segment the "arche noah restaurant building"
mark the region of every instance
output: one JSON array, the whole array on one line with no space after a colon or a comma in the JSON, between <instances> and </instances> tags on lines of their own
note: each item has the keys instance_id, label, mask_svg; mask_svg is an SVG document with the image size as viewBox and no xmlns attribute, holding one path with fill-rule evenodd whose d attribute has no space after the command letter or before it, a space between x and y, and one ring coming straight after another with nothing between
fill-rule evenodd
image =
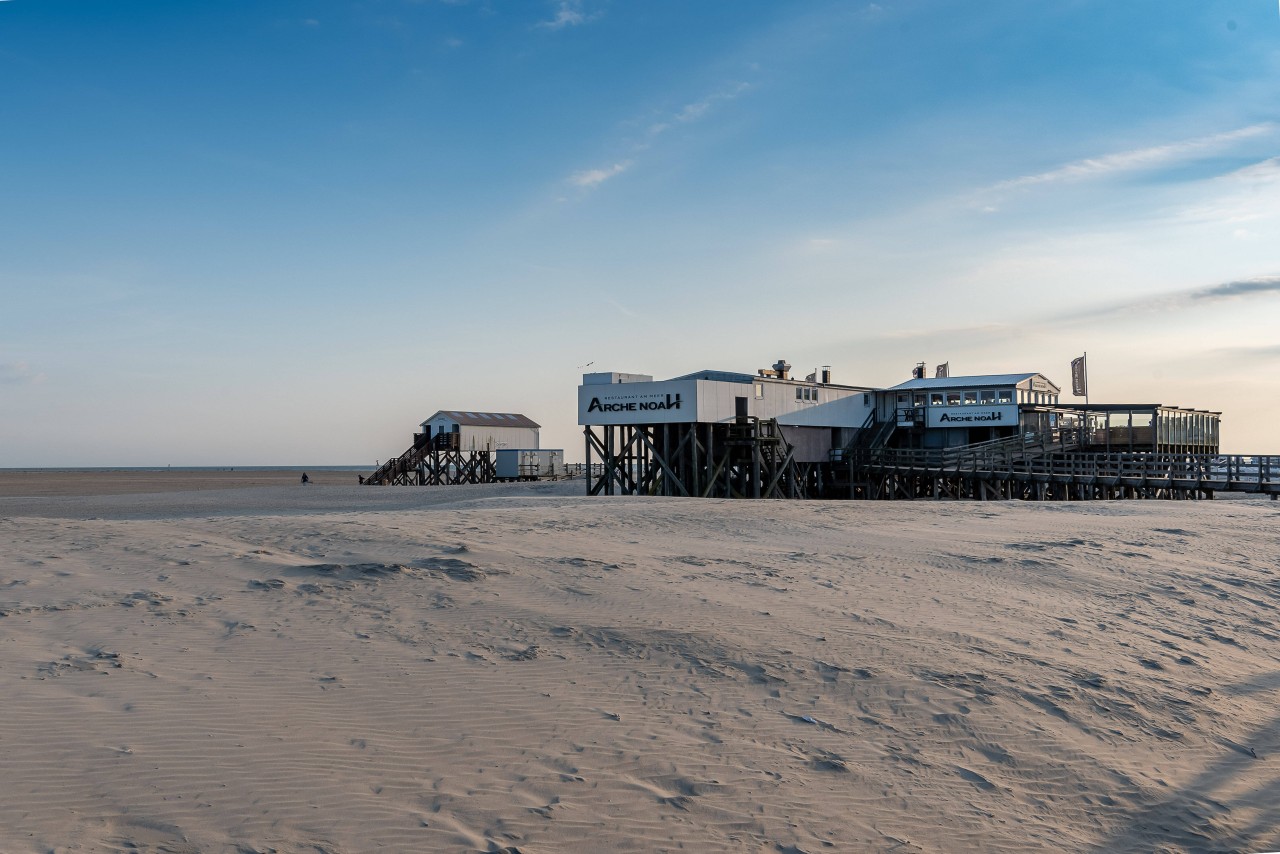
<instances>
[{"instance_id":1,"label":"arche noah restaurant building","mask_svg":"<svg viewBox=\"0 0 1280 854\"><path fill-rule=\"evenodd\" d=\"M725 424L743 418L776 419L789 440L808 449L809 456L844 446L857 431L871 424L895 426L885 437L888 447L948 448L1015 436L1065 431L1088 450L1218 453L1220 413L1159 404L1090 404L1061 401L1061 388L1043 374L1036 372L913 379L888 388L833 383L828 368L799 379L789 376L790 366L782 362L753 374L706 370L656 382L651 375L618 372L586 374L578 390L579 424L585 427L654 424Z\"/></svg>"}]
</instances>

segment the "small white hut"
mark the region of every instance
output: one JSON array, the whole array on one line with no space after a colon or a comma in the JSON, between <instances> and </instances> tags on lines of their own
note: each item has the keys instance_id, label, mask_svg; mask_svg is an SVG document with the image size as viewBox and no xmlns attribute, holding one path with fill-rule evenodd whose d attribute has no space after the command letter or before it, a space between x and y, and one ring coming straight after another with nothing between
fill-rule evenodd
<instances>
[{"instance_id":1,"label":"small white hut","mask_svg":"<svg viewBox=\"0 0 1280 854\"><path fill-rule=\"evenodd\" d=\"M429 439L448 433L459 434L456 446L461 451L488 451L495 452L501 449L513 449L536 450L540 448L539 425L522 414L443 410L437 412L421 424L423 434Z\"/></svg>"}]
</instances>

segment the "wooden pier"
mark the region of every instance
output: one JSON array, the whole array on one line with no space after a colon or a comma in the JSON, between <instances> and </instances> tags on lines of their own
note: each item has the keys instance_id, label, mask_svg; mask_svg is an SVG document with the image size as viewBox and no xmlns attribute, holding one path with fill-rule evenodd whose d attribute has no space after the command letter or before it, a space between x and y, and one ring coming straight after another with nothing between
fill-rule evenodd
<instances>
[{"instance_id":1,"label":"wooden pier","mask_svg":"<svg viewBox=\"0 0 1280 854\"><path fill-rule=\"evenodd\" d=\"M948 449L944 451L888 448L856 449L834 462L841 474L838 480L849 487L848 497L873 499L918 498L1060 500L1125 499L1210 499L1218 492L1239 492L1270 495L1274 500L1280 493L1280 456L1157 453L1151 452L1099 453L1073 449L1068 443L1016 445L1008 442Z\"/></svg>"},{"instance_id":2,"label":"wooden pier","mask_svg":"<svg viewBox=\"0 0 1280 854\"><path fill-rule=\"evenodd\" d=\"M878 445L889 433L870 423L848 447L834 452L827 463L800 463L776 422L747 419L725 424L658 424L586 428L587 495L654 495L686 497L897 500L902 499L1025 500L1211 499L1217 492L1239 492L1280 496L1280 456L1167 453L1149 451L1095 452L1083 443L1088 437L1076 430L1057 430L944 449L889 448Z\"/></svg>"}]
</instances>

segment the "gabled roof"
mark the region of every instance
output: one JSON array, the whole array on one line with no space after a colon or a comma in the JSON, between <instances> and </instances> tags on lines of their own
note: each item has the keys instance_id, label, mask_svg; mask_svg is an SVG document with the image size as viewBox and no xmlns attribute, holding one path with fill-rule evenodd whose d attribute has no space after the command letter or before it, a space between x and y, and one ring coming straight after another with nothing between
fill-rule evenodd
<instances>
[{"instance_id":1,"label":"gabled roof","mask_svg":"<svg viewBox=\"0 0 1280 854\"><path fill-rule=\"evenodd\" d=\"M1059 387L1041 374L1034 372L1025 373L992 375L958 376L942 378L932 378L912 379L894 386L889 390L921 390L964 387L1017 385L1035 377L1042 379L1054 389L1060 391Z\"/></svg>"},{"instance_id":2,"label":"gabled roof","mask_svg":"<svg viewBox=\"0 0 1280 854\"><path fill-rule=\"evenodd\" d=\"M437 412L419 425L426 426L429 422L442 417L460 425L469 426L540 428L538 424L522 414L480 412L468 411L450 411L442 410Z\"/></svg>"}]
</instances>

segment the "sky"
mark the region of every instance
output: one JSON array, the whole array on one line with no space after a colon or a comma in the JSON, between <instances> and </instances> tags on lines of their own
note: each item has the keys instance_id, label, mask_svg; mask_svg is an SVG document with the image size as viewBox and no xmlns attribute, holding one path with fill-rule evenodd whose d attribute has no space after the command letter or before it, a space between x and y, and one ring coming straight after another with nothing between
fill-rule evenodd
<instances>
[{"instance_id":1,"label":"sky","mask_svg":"<svg viewBox=\"0 0 1280 854\"><path fill-rule=\"evenodd\" d=\"M1223 451L1280 454L1280 10L1275 0L881 0L873 3L772 0L310 0L306 1L0 0L0 467L367 464L403 452L418 424L440 408L524 413L543 425L542 444L582 458L575 392L583 371L615 370L669 377L704 369L752 372L784 357L801 375L830 364L836 382L885 387L909 379L913 365L950 362L952 375L1041 371L1070 394L1069 361L1087 350L1092 402L1153 402L1223 411Z\"/></svg>"}]
</instances>

